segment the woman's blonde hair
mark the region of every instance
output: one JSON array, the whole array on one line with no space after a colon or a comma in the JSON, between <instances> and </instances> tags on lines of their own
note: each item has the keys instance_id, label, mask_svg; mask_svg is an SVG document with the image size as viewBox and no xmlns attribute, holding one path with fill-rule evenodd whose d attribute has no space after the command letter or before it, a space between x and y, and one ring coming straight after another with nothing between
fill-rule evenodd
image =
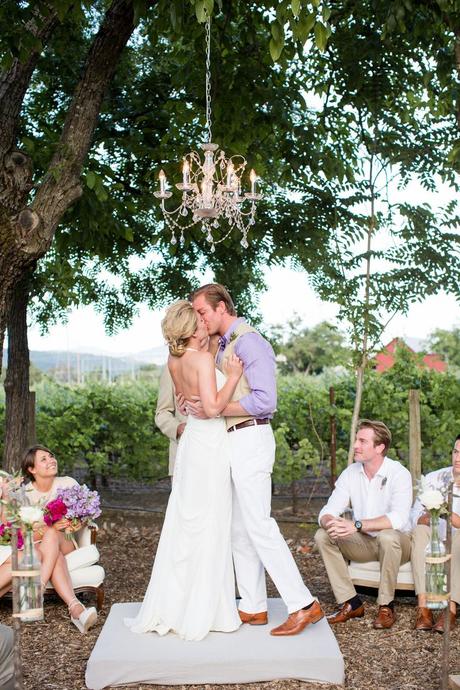
<instances>
[{"instance_id":1,"label":"woman's blonde hair","mask_svg":"<svg viewBox=\"0 0 460 690\"><path fill-rule=\"evenodd\" d=\"M189 301L185 300L180 300L169 307L161 324L164 337L168 345L170 354L179 357L183 355L186 349L187 344L198 328L198 318L197 314Z\"/></svg>"}]
</instances>

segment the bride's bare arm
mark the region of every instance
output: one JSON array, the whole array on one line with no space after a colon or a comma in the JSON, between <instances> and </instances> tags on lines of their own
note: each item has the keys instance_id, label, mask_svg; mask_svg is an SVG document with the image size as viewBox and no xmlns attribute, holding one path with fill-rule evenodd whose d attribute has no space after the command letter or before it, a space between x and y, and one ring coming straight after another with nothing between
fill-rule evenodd
<instances>
[{"instance_id":1,"label":"bride's bare arm","mask_svg":"<svg viewBox=\"0 0 460 690\"><path fill-rule=\"evenodd\" d=\"M198 362L198 382L199 394L204 412L209 417L216 417L226 407L234 392L243 370L241 361L234 355L228 360L226 371L227 377L225 385L217 392L214 358L208 353L203 353Z\"/></svg>"}]
</instances>

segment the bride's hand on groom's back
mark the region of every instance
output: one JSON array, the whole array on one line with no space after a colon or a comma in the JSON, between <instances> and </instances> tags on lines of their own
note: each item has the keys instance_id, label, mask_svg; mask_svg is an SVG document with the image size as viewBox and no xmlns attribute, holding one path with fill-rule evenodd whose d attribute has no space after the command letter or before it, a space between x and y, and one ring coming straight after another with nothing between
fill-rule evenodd
<instances>
[{"instance_id":1,"label":"bride's hand on groom's back","mask_svg":"<svg viewBox=\"0 0 460 690\"><path fill-rule=\"evenodd\" d=\"M233 353L226 361L225 369L225 373L228 378L240 378L243 372L243 364L241 360Z\"/></svg>"}]
</instances>

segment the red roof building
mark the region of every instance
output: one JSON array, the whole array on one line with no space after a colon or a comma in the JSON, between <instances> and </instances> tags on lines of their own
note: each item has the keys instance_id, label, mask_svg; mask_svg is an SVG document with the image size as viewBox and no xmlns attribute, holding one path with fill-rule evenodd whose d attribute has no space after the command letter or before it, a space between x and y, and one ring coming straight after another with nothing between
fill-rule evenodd
<instances>
[{"instance_id":1,"label":"red roof building","mask_svg":"<svg viewBox=\"0 0 460 690\"><path fill-rule=\"evenodd\" d=\"M394 338L391 342L386 345L381 352L376 355L375 360L376 364L375 369L379 372L383 372L389 369L394 365L395 359L395 351L397 347L404 347L415 354L415 350L410 347L402 338ZM447 369L447 363L443 361L439 355L433 353L423 354L423 362L427 368L440 372L445 372Z\"/></svg>"}]
</instances>

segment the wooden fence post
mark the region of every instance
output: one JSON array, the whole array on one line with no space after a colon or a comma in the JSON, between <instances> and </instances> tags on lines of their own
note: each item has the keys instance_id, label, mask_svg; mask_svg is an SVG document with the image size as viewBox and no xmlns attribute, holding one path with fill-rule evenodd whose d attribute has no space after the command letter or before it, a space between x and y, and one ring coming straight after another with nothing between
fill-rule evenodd
<instances>
[{"instance_id":1,"label":"wooden fence post","mask_svg":"<svg viewBox=\"0 0 460 690\"><path fill-rule=\"evenodd\" d=\"M330 416L330 484L332 489L334 487L337 476L336 451L337 444L336 433L336 418L335 411L333 411L335 404L335 390L332 385L329 389L329 396L331 409Z\"/></svg>"},{"instance_id":2,"label":"wooden fence post","mask_svg":"<svg viewBox=\"0 0 460 690\"><path fill-rule=\"evenodd\" d=\"M420 391L415 389L409 389L409 467L415 494L415 487L416 481L421 477L421 436L420 413Z\"/></svg>"}]
</instances>

